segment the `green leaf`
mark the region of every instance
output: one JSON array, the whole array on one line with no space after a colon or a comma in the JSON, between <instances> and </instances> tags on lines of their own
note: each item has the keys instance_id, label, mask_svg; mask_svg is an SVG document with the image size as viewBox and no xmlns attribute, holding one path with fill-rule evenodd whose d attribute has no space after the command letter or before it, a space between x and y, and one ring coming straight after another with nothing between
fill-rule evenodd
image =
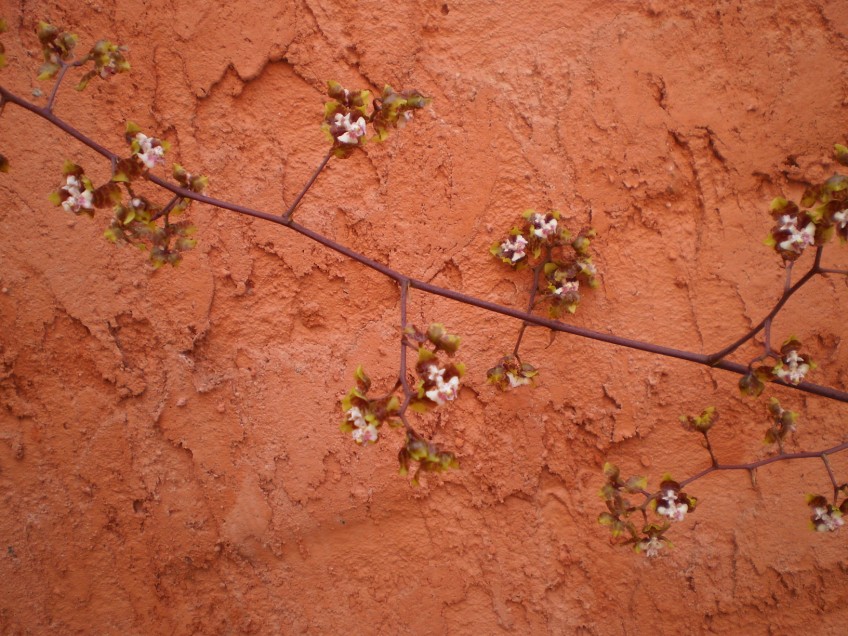
<instances>
[{"instance_id":1,"label":"green leaf","mask_svg":"<svg viewBox=\"0 0 848 636\"><path fill-rule=\"evenodd\" d=\"M611 514L607 512L603 512L599 515L598 520L599 524L605 526L611 526L618 521L616 517Z\"/></svg>"},{"instance_id":2,"label":"green leaf","mask_svg":"<svg viewBox=\"0 0 848 636\"><path fill-rule=\"evenodd\" d=\"M603 473L607 478L610 483L612 483L618 480L620 476L620 471L618 467L610 462L606 462L603 467Z\"/></svg>"},{"instance_id":3,"label":"green leaf","mask_svg":"<svg viewBox=\"0 0 848 636\"><path fill-rule=\"evenodd\" d=\"M56 76L59 71L61 67L57 64L51 62L47 62L40 67L38 77L37 75L37 80L43 81L44 80L51 79Z\"/></svg>"},{"instance_id":4,"label":"green leaf","mask_svg":"<svg viewBox=\"0 0 848 636\"><path fill-rule=\"evenodd\" d=\"M834 157L837 162L844 166L848 166L848 147L840 144L834 144Z\"/></svg>"},{"instance_id":5,"label":"green leaf","mask_svg":"<svg viewBox=\"0 0 848 636\"><path fill-rule=\"evenodd\" d=\"M364 371L363 367L361 365L356 368L354 376L360 389L364 392L367 392L370 388L371 384L371 380Z\"/></svg>"},{"instance_id":6,"label":"green leaf","mask_svg":"<svg viewBox=\"0 0 848 636\"><path fill-rule=\"evenodd\" d=\"M648 481L647 477L643 476L634 476L629 478L625 484L625 490L630 493L638 493L647 489Z\"/></svg>"}]
</instances>

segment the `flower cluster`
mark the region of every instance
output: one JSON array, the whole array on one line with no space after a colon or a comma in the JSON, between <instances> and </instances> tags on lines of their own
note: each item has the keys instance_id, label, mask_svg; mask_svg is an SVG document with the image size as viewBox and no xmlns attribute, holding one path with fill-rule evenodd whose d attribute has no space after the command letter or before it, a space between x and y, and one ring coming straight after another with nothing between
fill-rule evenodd
<instances>
[{"instance_id":1,"label":"flower cluster","mask_svg":"<svg viewBox=\"0 0 848 636\"><path fill-rule=\"evenodd\" d=\"M56 76L61 68L72 60L73 54L78 38L75 34L63 31L59 28L42 21L37 26L37 35L42 47L44 63L39 70L38 80L52 79Z\"/></svg>"},{"instance_id":2,"label":"flower cluster","mask_svg":"<svg viewBox=\"0 0 848 636\"><path fill-rule=\"evenodd\" d=\"M655 511L661 516L673 521L683 521L687 512L694 511L697 501L695 498L691 497L680 491L680 485L676 482L670 479L665 479L660 485L659 495L651 501Z\"/></svg>"},{"instance_id":3,"label":"flower cluster","mask_svg":"<svg viewBox=\"0 0 848 636\"><path fill-rule=\"evenodd\" d=\"M443 325L435 323L429 326L426 332L419 331L413 327L408 327L404 335L405 341L408 345L417 348L418 357L415 369L419 379L414 389L415 394L410 401L410 408L417 411L424 412L453 400L458 396L460 381L465 372L465 365L460 362L455 363L440 360L439 355L440 351L452 357L459 347L459 338L446 332Z\"/></svg>"},{"instance_id":4,"label":"flower cluster","mask_svg":"<svg viewBox=\"0 0 848 636\"><path fill-rule=\"evenodd\" d=\"M95 188L89 178L85 175L82 167L70 161L66 161L63 167L64 184L49 196L51 202L67 211L77 215L84 214L93 217L95 208L102 208L113 204L120 200L120 191L116 184L109 182L102 186Z\"/></svg>"},{"instance_id":5,"label":"flower cluster","mask_svg":"<svg viewBox=\"0 0 848 636\"><path fill-rule=\"evenodd\" d=\"M646 557L651 558L657 557L660 550L666 547L673 547L672 542L663 535L670 527L666 524L661 525L652 523L644 526L642 530L642 536L634 545L634 550L638 553L644 553Z\"/></svg>"},{"instance_id":6,"label":"flower cluster","mask_svg":"<svg viewBox=\"0 0 848 636\"><path fill-rule=\"evenodd\" d=\"M532 384L534 378L538 375L538 371L530 364L522 363L515 355L509 355L504 357L500 360L498 365L492 368L487 371L487 381L503 391L521 386Z\"/></svg>"},{"instance_id":7,"label":"flower cluster","mask_svg":"<svg viewBox=\"0 0 848 636\"><path fill-rule=\"evenodd\" d=\"M83 173L83 169L75 164L67 162L63 171L65 178L65 184L53 195L55 200L64 210L78 215L83 213L93 216L94 212L93 192L94 188L91 182Z\"/></svg>"},{"instance_id":8,"label":"flower cluster","mask_svg":"<svg viewBox=\"0 0 848 636\"><path fill-rule=\"evenodd\" d=\"M127 125L126 138L132 150L131 156L116 162L111 180L97 189L84 174L83 168L68 161L63 168L64 184L49 197L54 204L76 214L84 213L93 216L95 208L114 206L114 216L109 227L104 232L105 237L115 243L127 243L149 251L150 261L155 269L167 264L175 266L181 262L183 253L196 245L194 226L184 221L173 221L172 217L180 215L192 201L185 197L176 197L162 209L133 191L132 182L151 168L164 162L164 154L168 146L166 142L147 136L131 121ZM179 163L173 166L173 175L180 185L194 192L200 192L209 184L206 176L189 174ZM123 202L124 190L129 195L127 203ZM161 217L163 224L156 223Z\"/></svg>"},{"instance_id":9,"label":"flower cluster","mask_svg":"<svg viewBox=\"0 0 848 636\"><path fill-rule=\"evenodd\" d=\"M400 411L400 400L393 392L388 395L377 398L369 398L367 394L371 386L371 381L360 365L355 372L356 385L342 398L341 404L344 415L340 428L344 433L350 433L353 440L358 444L363 445L376 442L379 436L378 431L383 424L387 423L391 426L400 426L401 422L397 417Z\"/></svg>"},{"instance_id":10,"label":"flower cluster","mask_svg":"<svg viewBox=\"0 0 848 636\"><path fill-rule=\"evenodd\" d=\"M848 176L835 174L823 183L807 188L800 199L800 205L781 197L774 199L769 210L776 223L766 240L766 244L772 246L785 262L796 261L808 246L826 244L835 233L844 241L848 241ZM837 144L834 149L834 157L841 165L848 165L848 149L844 146Z\"/></svg>"},{"instance_id":11,"label":"flower cluster","mask_svg":"<svg viewBox=\"0 0 848 636\"><path fill-rule=\"evenodd\" d=\"M412 478L413 485L419 485L419 472L442 472L460 467L458 461L453 453L440 450L434 443L424 440L411 430L408 430L405 446L399 451L400 474L405 476L409 473L410 461L418 462L418 466Z\"/></svg>"},{"instance_id":12,"label":"flower cluster","mask_svg":"<svg viewBox=\"0 0 848 636\"><path fill-rule=\"evenodd\" d=\"M413 119L414 111L421 109L428 105L432 100L416 90L409 90L397 92L390 86L386 84L380 98L374 100L374 111L371 118L376 134L375 139L380 142L387 138L390 128L402 128Z\"/></svg>"},{"instance_id":13,"label":"flower cluster","mask_svg":"<svg viewBox=\"0 0 848 636\"><path fill-rule=\"evenodd\" d=\"M803 381L806 375L811 369L815 368L815 364L809 356L798 353L802 347L801 343L793 337L784 343L780 351L781 357L778 363L773 367L772 372L778 378L792 385L797 385Z\"/></svg>"},{"instance_id":14,"label":"flower cluster","mask_svg":"<svg viewBox=\"0 0 848 636\"><path fill-rule=\"evenodd\" d=\"M838 508L828 502L825 496L809 494L806 499L809 506L812 512L810 520L812 529L818 532L833 532L837 530L845 524L844 516L848 513L848 498L844 499Z\"/></svg>"},{"instance_id":15,"label":"flower cluster","mask_svg":"<svg viewBox=\"0 0 848 636\"><path fill-rule=\"evenodd\" d=\"M569 232L560 226L560 213L554 210L544 214L531 210L527 210L522 213L524 221L522 225L511 229L506 239L493 245L489 251L503 262L515 268L526 266L531 254L534 259L538 259L544 248L550 248L567 245L571 240Z\"/></svg>"},{"instance_id":16,"label":"flower cluster","mask_svg":"<svg viewBox=\"0 0 848 636\"><path fill-rule=\"evenodd\" d=\"M771 417L772 422L769 428L766 432L764 440L767 444L777 443L781 451L784 439L792 432L796 430L797 413L783 409L776 398L771 398L767 407L768 412Z\"/></svg>"},{"instance_id":17,"label":"flower cluster","mask_svg":"<svg viewBox=\"0 0 848 636\"><path fill-rule=\"evenodd\" d=\"M371 92L367 90L352 91L345 88L335 81L328 81L328 92L331 101L325 104L323 129L333 144L332 153L341 159L349 156L354 149L363 146L366 140L368 122L373 125L375 132L374 140L381 141L387 137L390 128L402 128L412 117L413 111L424 107L432 101L417 91L396 92L389 86L384 87L381 99L371 100Z\"/></svg>"},{"instance_id":18,"label":"flower cluster","mask_svg":"<svg viewBox=\"0 0 848 636\"><path fill-rule=\"evenodd\" d=\"M609 527L613 539L617 539L625 534L627 538L617 542L631 545L636 552L643 553L649 557L655 557L663 547L672 547L671 543L664 535L671 525L670 521L683 521L687 513L692 512L696 506L698 500L680 491L680 484L672 479L669 475L664 475L658 492L650 494L647 490L647 478L634 476L624 481L619 470L615 465L608 463L604 467L605 483L601 489L600 494L606 504L608 510L600 514L598 520L601 525ZM641 494L645 501L639 506L631 504L625 494ZM640 529L630 520L631 514L639 512L644 521ZM648 522L646 511L649 507L660 519L656 522ZM705 411L699 419L703 422L713 416Z\"/></svg>"},{"instance_id":19,"label":"flower cluster","mask_svg":"<svg viewBox=\"0 0 848 636\"><path fill-rule=\"evenodd\" d=\"M92 48L82 62L92 61L94 65L93 69L87 72L76 86L76 90L84 90L91 79L98 76L103 79L107 79L116 74L130 71L130 65L124 54L127 47L117 45L107 40L99 40Z\"/></svg>"},{"instance_id":20,"label":"flower cluster","mask_svg":"<svg viewBox=\"0 0 848 636\"><path fill-rule=\"evenodd\" d=\"M145 135L136 124L128 121L126 129L125 137L130 145L132 153L132 157L139 163L141 168L149 170L159 165L164 165L165 161L164 154L170 148L170 144L166 141Z\"/></svg>"},{"instance_id":21,"label":"flower cluster","mask_svg":"<svg viewBox=\"0 0 848 636\"><path fill-rule=\"evenodd\" d=\"M574 314L580 301L580 284L597 287L597 270L589 253L590 239L595 235L592 229L584 229L575 238L562 226L559 211L550 211L544 214L531 210L527 210L522 214L524 221L521 226L512 228L505 239L492 245L488 251L502 262L518 270L528 266L541 267L545 277L539 282L541 292L550 302L550 315L558 319L564 311Z\"/></svg>"},{"instance_id":22,"label":"flower cluster","mask_svg":"<svg viewBox=\"0 0 848 636\"><path fill-rule=\"evenodd\" d=\"M741 394L756 397L762 394L766 382L776 379L792 385L799 385L811 370L815 369L816 365L810 356L800 353L803 345L796 337L791 337L783 343L779 352L770 352L769 357L778 360L772 365L760 365L756 367L750 367L748 373L741 378L738 384Z\"/></svg>"},{"instance_id":23,"label":"flower cluster","mask_svg":"<svg viewBox=\"0 0 848 636\"><path fill-rule=\"evenodd\" d=\"M719 415L714 406L709 406L698 416L680 416L680 420L684 429L694 432L699 432L705 435L715 424L719 420Z\"/></svg>"}]
</instances>

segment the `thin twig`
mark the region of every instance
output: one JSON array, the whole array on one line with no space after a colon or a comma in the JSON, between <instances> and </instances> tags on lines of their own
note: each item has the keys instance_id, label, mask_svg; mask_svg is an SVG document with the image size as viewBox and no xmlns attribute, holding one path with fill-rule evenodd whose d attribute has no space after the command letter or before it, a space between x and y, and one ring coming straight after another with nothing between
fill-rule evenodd
<instances>
[{"instance_id":1,"label":"thin twig","mask_svg":"<svg viewBox=\"0 0 848 636\"><path fill-rule=\"evenodd\" d=\"M300 192L282 216L284 221L290 220L295 210L299 205L301 201L314 183L317 178L322 172L333 155L332 148L325 156L320 164L307 181Z\"/></svg>"},{"instance_id":2,"label":"thin twig","mask_svg":"<svg viewBox=\"0 0 848 636\"><path fill-rule=\"evenodd\" d=\"M527 307L527 314L531 314L535 304L535 300L538 289L540 273L544 266L546 260L543 260L534 267L533 272L533 280ZM516 343L512 354L519 359L519 349L525 331L528 325L528 322L523 322L519 330ZM548 259L550 256L550 250L548 247Z\"/></svg>"},{"instance_id":3,"label":"thin twig","mask_svg":"<svg viewBox=\"0 0 848 636\"><path fill-rule=\"evenodd\" d=\"M762 466L781 461L786 461L800 459L818 459L830 454L838 453L848 449L848 442L842 443L821 451L816 451L792 453L781 453L764 459L745 464L718 464L711 466L680 482L679 481L680 489L716 471L730 471L741 470L752 471Z\"/></svg>"},{"instance_id":4,"label":"thin twig","mask_svg":"<svg viewBox=\"0 0 848 636\"><path fill-rule=\"evenodd\" d=\"M816 255L814 264L796 283L787 289L785 288L783 293L778 301L772 309L760 323L736 341L715 353L711 354L707 357L709 361L714 362L722 360L752 338L763 329L780 310L794 293L796 292L814 276L820 272L819 267L823 246L816 247Z\"/></svg>"}]
</instances>

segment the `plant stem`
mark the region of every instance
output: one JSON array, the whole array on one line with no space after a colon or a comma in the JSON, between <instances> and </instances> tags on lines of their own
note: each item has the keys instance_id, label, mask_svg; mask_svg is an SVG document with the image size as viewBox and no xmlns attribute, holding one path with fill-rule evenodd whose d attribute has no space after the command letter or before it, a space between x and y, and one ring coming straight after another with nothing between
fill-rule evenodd
<instances>
[{"instance_id":1,"label":"plant stem","mask_svg":"<svg viewBox=\"0 0 848 636\"><path fill-rule=\"evenodd\" d=\"M544 268L545 261L542 261L535 266L533 270L533 281L526 312L529 316L531 313L534 306L538 288L540 271ZM519 353L520 345L525 331L528 325L528 322L523 322L519 330L516 343L513 352L513 356L520 360ZM550 258L550 250L548 247L548 258Z\"/></svg>"},{"instance_id":2,"label":"plant stem","mask_svg":"<svg viewBox=\"0 0 848 636\"><path fill-rule=\"evenodd\" d=\"M777 303L762 321L738 340L717 352L706 357L711 363L718 362L747 342L763 329L774 317L794 293L810 280L814 276L820 272L819 268L823 247L818 245L813 266L794 284L790 288L785 286L784 291ZM787 277L786 285L789 281L789 277Z\"/></svg>"},{"instance_id":3,"label":"plant stem","mask_svg":"<svg viewBox=\"0 0 848 636\"><path fill-rule=\"evenodd\" d=\"M819 459L828 455L844 451L848 449L848 442L842 443L821 451L802 452L794 453L780 453L771 457L745 464L718 464L711 466L688 478L680 482L681 489L686 486L716 471L728 471L741 470L752 471L762 466L781 461L786 461L800 459Z\"/></svg>"},{"instance_id":4,"label":"plant stem","mask_svg":"<svg viewBox=\"0 0 848 636\"><path fill-rule=\"evenodd\" d=\"M300 192L282 216L284 221L290 220L295 210L320 174L323 171L333 154L332 149L330 149L317 168L307 181Z\"/></svg>"},{"instance_id":5,"label":"plant stem","mask_svg":"<svg viewBox=\"0 0 848 636\"><path fill-rule=\"evenodd\" d=\"M744 376L748 371L747 366L721 359L751 338L762 328L762 324L736 343L716 354L709 355L692 352L596 331L541 317L529 315L525 312L412 278L334 241L323 235L284 217L193 192L148 173L144 178L176 195L223 209L282 225L306 237L399 283L406 282L409 288L416 289L488 311L517 319L530 324L610 344L708 366ZM49 111L20 98L0 85L0 96L9 101L43 118L103 156L113 161L119 157ZM772 383L839 401L848 403L848 392L806 382L794 386L775 378ZM790 296L818 272L821 250L819 246L815 265L782 297L769 316L776 314Z\"/></svg>"}]
</instances>

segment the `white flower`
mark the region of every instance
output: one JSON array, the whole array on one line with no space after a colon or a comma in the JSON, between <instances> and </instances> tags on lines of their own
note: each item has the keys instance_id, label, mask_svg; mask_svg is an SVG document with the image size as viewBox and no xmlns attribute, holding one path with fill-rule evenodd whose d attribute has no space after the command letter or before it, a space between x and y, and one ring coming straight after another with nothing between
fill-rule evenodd
<instances>
[{"instance_id":1,"label":"white flower","mask_svg":"<svg viewBox=\"0 0 848 636\"><path fill-rule=\"evenodd\" d=\"M93 197L92 192L85 190L81 190L82 185L75 175L69 175L66 180L66 185L60 189L69 195L61 204L64 209L69 212L78 212L82 209L93 209Z\"/></svg>"},{"instance_id":2,"label":"white flower","mask_svg":"<svg viewBox=\"0 0 848 636\"><path fill-rule=\"evenodd\" d=\"M355 442L359 444L373 443L377 441L378 437L378 431L375 426L370 424L361 428L357 428L352 431L352 436Z\"/></svg>"},{"instance_id":3,"label":"white flower","mask_svg":"<svg viewBox=\"0 0 848 636\"><path fill-rule=\"evenodd\" d=\"M553 290L553 294L561 298L565 297L568 293L577 293L579 289L579 281L567 281L563 282L561 286Z\"/></svg>"},{"instance_id":4,"label":"white flower","mask_svg":"<svg viewBox=\"0 0 848 636\"><path fill-rule=\"evenodd\" d=\"M782 359L786 366L780 365L774 369L773 373L781 379L791 384L796 385L802 381L810 369L810 365L804 362L801 356L799 356L796 350L792 350Z\"/></svg>"},{"instance_id":5,"label":"white flower","mask_svg":"<svg viewBox=\"0 0 848 636\"><path fill-rule=\"evenodd\" d=\"M836 509L829 513L827 508L817 507L813 511L814 523L816 530L820 532L830 531L831 532L835 531L840 527L844 525L844 520L840 512Z\"/></svg>"},{"instance_id":6,"label":"white flower","mask_svg":"<svg viewBox=\"0 0 848 636\"><path fill-rule=\"evenodd\" d=\"M530 220L533 227L533 231L534 235L542 239L546 239L554 234L557 228L557 221L554 217L547 221L545 220L545 216L537 213L532 216Z\"/></svg>"},{"instance_id":7,"label":"white flower","mask_svg":"<svg viewBox=\"0 0 848 636\"><path fill-rule=\"evenodd\" d=\"M833 219L836 223L839 229L841 230L845 229L848 224L848 209L845 209L838 212L833 215Z\"/></svg>"},{"instance_id":8,"label":"white flower","mask_svg":"<svg viewBox=\"0 0 848 636\"><path fill-rule=\"evenodd\" d=\"M146 168L150 169L158 165L164 164L164 158L165 148L161 146L156 138L151 138L141 133L137 133L135 138L139 146L139 150L136 154Z\"/></svg>"},{"instance_id":9,"label":"white flower","mask_svg":"<svg viewBox=\"0 0 848 636\"><path fill-rule=\"evenodd\" d=\"M663 542L656 537L652 537L649 539L642 539L639 545L649 559L657 556L660 549L664 548Z\"/></svg>"},{"instance_id":10,"label":"white flower","mask_svg":"<svg viewBox=\"0 0 848 636\"><path fill-rule=\"evenodd\" d=\"M780 220L781 225L779 229L781 231L790 233L789 237L779 243L780 250L788 251L792 251L800 254L807 246L814 244L815 230L815 224L811 221L802 229L798 228L796 218L790 215L783 215Z\"/></svg>"},{"instance_id":11,"label":"white flower","mask_svg":"<svg viewBox=\"0 0 848 636\"><path fill-rule=\"evenodd\" d=\"M660 499L656 508L657 513L675 521L683 521L688 510L688 505L685 503L677 503L677 493L672 490L666 490L664 496Z\"/></svg>"},{"instance_id":12,"label":"white flower","mask_svg":"<svg viewBox=\"0 0 848 636\"><path fill-rule=\"evenodd\" d=\"M354 145L358 143L359 138L366 134L366 120L361 115L357 120L352 122L350 113L343 115L337 112L334 118L334 126L345 131L336 137L337 141L343 144Z\"/></svg>"},{"instance_id":13,"label":"white flower","mask_svg":"<svg viewBox=\"0 0 848 636\"><path fill-rule=\"evenodd\" d=\"M347 421L351 422L355 427L351 433L354 440L357 444L373 443L377 441L379 433L375 425L368 422L358 407L353 407L347 411Z\"/></svg>"},{"instance_id":14,"label":"white flower","mask_svg":"<svg viewBox=\"0 0 848 636\"><path fill-rule=\"evenodd\" d=\"M440 406L455 399L458 395L459 383L459 376L452 376L449 381L445 382L440 374L436 378L436 387L425 392L425 396Z\"/></svg>"},{"instance_id":15,"label":"white flower","mask_svg":"<svg viewBox=\"0 0 848 636\"><path fill-rule=\"evenodd\" d=\"M516 373L509 370L506 375L509 382L509 385L512 389L520 386L527 385L531 383L531 378Z\"/></svg>"},{"instance_id":16,"label":"white flower","mask_svg":"<svg viewBox=\"0 0 848 636\"><path fill-rule=\"evenodd\" d=\"M430 381L437 382L443 378L445 370L440 368L436 365L430 365L427 370L427 376Z\"/></svg>"},{"instance_id":17,"label":"white flower","mask_svg":"<svg viewBox=\"0 0 848 636\"><path fill-rule=\"evenodd\" d=\"M527 240L520 234L511 239L508 239L501 244L500 249L505 256L510 257L511 261L515 262L525 257L525 248L527 244ZM511 253L511 257L508 255Z\"/></svg>"}]
</instances>

